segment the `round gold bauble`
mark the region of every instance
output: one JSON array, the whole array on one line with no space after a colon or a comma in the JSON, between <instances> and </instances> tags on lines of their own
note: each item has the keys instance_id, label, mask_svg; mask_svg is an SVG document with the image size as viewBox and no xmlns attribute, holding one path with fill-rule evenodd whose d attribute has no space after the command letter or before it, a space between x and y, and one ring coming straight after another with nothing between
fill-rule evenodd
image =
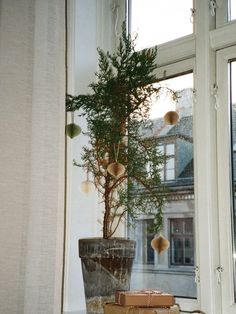
<instances>
[{"instance_id":1,"label":"round gold bauble","mask_svg":"<svg viewBox=\"0 0 236 314\"><path fill-rule=\"evenodd\" d=\"M71 138L73 138L77 136L81 133L81 129L80 126L79 126L74 123L69 123L71 124L66 125L65 129L66 135L67 135Z\"/></svg>"},{"instance_id":2,"label":"round gold bauble","mask_svg":"<svg viewBox=\"0 0 236 314\"><path fill-rule=\"evenodd\" d=\"M168 111L164 116L164 122L169 125L173 125L177 124L179 120L179 116L177 112L175 111Z\"/></svg>"},{"instance_id":3,"label":"round gold bauble","mask_svg":"<svg viewBox=\"0 0 236 314\"><path fill-rule=\"evenodd\" d=\"M163 236L161 235L158 236L153 238L151 242L151 247L159 253L157 254L159 254L168 249L170 245L169 241Z\"/></svg>"},{"instance_id":4,"label":"round gold bauble","mask_svg":"<svg viewBox=\"0 0 236 314\"><path fill-rule=\"evenodd\" d=\"M80 187L81 192L86 193L84 194L88 194L91 193L94 189L94 184L93 182L89 180L84 180L86 181L82 181Z\"/></svg>"},{"instance_id":5,"label":"round gold bauble","mask_svg":"<svg viewBox=\"0 0 236 314\"><path fill-rule=\"evenodd\" d=\"M122 163L115 162L110 164L109 164L107 168L107 170L110 174L116 178L118 178L125 173L125 169L124 165L120 164Z\"/></svg>"}]
</instances>

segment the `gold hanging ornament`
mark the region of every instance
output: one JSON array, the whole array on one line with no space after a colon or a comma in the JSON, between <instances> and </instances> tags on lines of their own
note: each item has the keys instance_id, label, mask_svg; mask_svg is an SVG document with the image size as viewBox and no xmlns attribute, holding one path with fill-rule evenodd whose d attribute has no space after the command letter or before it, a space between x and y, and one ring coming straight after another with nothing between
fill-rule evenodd
<instances>
[{"instance_id":1,"label":"gold hanging ornament","mask_svg":"<svg viewBox=\"0 0 236 314\"><path fill-rule=\"evenodd\" d=\"M81 129L80 126L74 123L74 112L71 112L71 118L72 122L71 123L66 125L65 130L66 135L70 137L71 138L73 138L77 136L81 133Z\"/></svg>"},{"instance_id":2,"label":"gold hanging ornament","mask_svg":"<svg viewBox=\"0 0 236 314\"><path fill-rule=\"evenodd\" d=\"M109 164L107 168L107 170L110 174L116 178L118 178L125 173L125 168L123 164L122 166L122 164L118 162L114 162L114 163Z\"/></svg>"},{"instance_id":3,"label":"gold hanging ornament","mask_svg":"<svg viewBox=\"0 0 236 314\"><path fill-rule=\"evenodd\" d=\"M151 243L151 247L159 253L157 254L159 254L168 249L170 245L170 243L165 237L160 234L159 236L155 236L152 240Z\"/></svg>"},{"instance_id":4,"label":"gold hanging ornament","mask_svg":"<svg viewBox=\"0 0 236 314\"><path fill-rule=\"evenodd\" d=\"M87 194L91 193L94 189L94 184L93 182L89 180L84 180L86 181L82 181L81 184L80 188L83 193Z\"/></svg>"},{"instance_id":5,"label":"gold hanging ornament","mask_svg":"<svg viewBox=\"0 0 236 314\"><path fill-rule=\"evenodd\" d=\"M81 192L82 192L86 194L87 194L91 193L94 189L94 187L95 187L93 182L90 180L89 179L89 173L87 170L87 178L86 180L81 182L80 188Z\"/></svg>"},{"instance_id":6,"label":"gold hanging ornament","mask_svg":"<svg viewBox=\"0 0 236 314\"><path fill-rule=\"evenodd\" d=\"M168 111L164 116L164 120L165 124L172 125L173 125L177 124L179 120L179 116L177 112L175 111Z\"/></svg>"},{"instance_id":7,"label":"gold hanging ornament","mask_svg":"<svg viewBox=\"0 0 236 314\"><path fill-rule=\"evenodd\" d=\"M117 179L125 173L125 169L124 165L120 163L117 161L119 152L119 142L118 144L118 148L116 152L115 146L114 144L115 158L115 162L112 163L108 165L107 170L111 175Z\"/></svg>"}]
</instances>

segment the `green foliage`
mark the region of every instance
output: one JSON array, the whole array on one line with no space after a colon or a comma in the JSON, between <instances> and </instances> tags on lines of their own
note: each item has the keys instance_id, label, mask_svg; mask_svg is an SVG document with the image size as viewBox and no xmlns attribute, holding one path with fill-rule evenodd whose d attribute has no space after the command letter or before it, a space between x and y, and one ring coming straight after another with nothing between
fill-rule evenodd
<instances>
[{"instance_id":1,"label":"green foliage","mask_svg":"<svg viewBox=\"0 0 236 314\"><path fill-rule=\"evenodd\" d=\"M160 169L166 158L157 151L155 139L144 138L141 131L145 128L153 128L149 119L150 99L153 95L159 96L160 88L156 88L151 84L157 81L155 76L157 49L148 49L140 51L135 51L130 35L126 35L126 30L124 26L117 50L114 54L106 53L98 48L99 60L99 69L96 75L96 81L90 84L93 93L86 95L72 96L68 94L66 105L67 111L73 111L81 109L87 120L88 125L89 145L83 148L82 157L83 164L94 177L95 186L102 195L104 203L103 237L108 238L113 235L118 225L127 215L135 220L140 214L153 215L155 223L154 229L157 233L162 226L162 210L164 202L164 189L160 176ZM124 174L117 178L113 177L107 170L107 165L117 161L125 166L126 170ZM149 171L146 164L150 164Z\"/></svg>"}]
</instances>

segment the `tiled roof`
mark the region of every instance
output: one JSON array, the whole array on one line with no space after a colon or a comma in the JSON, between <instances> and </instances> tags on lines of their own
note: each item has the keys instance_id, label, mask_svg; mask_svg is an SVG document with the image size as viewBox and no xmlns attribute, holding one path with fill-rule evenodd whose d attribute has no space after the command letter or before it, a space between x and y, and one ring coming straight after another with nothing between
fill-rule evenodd
<instances>
[{"instance_id":1,"label":"tiled roof","mask_svg":"<svg viewBox=\"0 0 236 314\"><path fill-rule=\"evenodd\" d=\"M193 126L192 121L192 116L184 116L186 117L182 117L179 122L175 125L169 130L167 130L167 134L170 135L181 135L186 136L192 138L192 130Z\"/></svg>"}]
</instances>

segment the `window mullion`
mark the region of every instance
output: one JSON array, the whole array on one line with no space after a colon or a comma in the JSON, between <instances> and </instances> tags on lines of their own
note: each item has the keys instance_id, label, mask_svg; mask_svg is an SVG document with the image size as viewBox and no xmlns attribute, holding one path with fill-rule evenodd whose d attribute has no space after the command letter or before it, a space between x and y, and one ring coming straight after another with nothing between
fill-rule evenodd
<instances>
[{"instance_id":1,"label":"window mullion","mask_svg":"<svg viewBox=\"0 0 236 314\"><path fill-rule=\"evenodd\" d=\"M200 267L200 283L198 292L201 310L209 314L221 314L221 292L215 274L215 268L219 263L219 243L218 224L217 201L217 173L216 140L216 115L213 97L210 94L212 84L215 83L215 54L210 45L209 32L214 26L214 18L210 14L208 1L196 1L196 68L195 75L196 103L194 109L194 131L195 147L194 151L195 158L194 162L195 176L196 219L196 233L197 261L196 265Z\"/></svg>"}]
</instances>

